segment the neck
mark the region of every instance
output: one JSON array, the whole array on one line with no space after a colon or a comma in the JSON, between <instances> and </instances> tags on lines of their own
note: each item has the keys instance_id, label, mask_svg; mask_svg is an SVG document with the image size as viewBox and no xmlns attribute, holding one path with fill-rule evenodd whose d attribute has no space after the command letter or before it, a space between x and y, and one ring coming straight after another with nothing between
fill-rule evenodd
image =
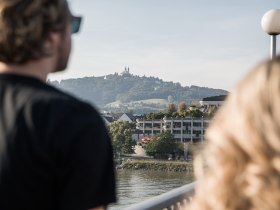
<instances>
[{"instance_id":1,"label":"neck","mask_svg":"<svg viewBox=\"0 0 280 210\"><path fill-rule=\"evenodd\" d=\"M8 73L22 75L27 76L31 76L41 80L45 82L49 73L53 72L54 66L50 60L51 59L45 58L43 58L35 61L31 61L25 64L9 64L1 62L0 63L0 74L3 73Z\"/></svg>"}]
</instances>

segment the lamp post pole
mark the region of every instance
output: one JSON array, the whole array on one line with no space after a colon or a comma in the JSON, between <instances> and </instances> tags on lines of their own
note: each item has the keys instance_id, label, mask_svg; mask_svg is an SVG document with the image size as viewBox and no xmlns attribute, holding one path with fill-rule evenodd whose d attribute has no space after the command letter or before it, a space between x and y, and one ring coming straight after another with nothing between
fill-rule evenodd
<instances>
[{"instance_id":1,"label":"lamp post pole","mask_svg":"<svg viewBox=\"0 0 280 210\"><path fill-rule=\"evenodd\" d=\"M270 54L270 58L273 59L276 57L276 39L277 35L271 35L271 39Z\"/></svg>"},{"instance_id":2,"label":"lamp post pole","mask_svg":"<svg viewBox=\"0 0 280 210\"><path fill-rule=\"evenodd\" d=\"M274 10L270 10L264 14L264 15L261 22L262 28L265 32L271 36L270 56L271 59L274 59L276 56L276 39L278 34L280 34L280 9L272 9Z\"/></svg>"}]
</instances>

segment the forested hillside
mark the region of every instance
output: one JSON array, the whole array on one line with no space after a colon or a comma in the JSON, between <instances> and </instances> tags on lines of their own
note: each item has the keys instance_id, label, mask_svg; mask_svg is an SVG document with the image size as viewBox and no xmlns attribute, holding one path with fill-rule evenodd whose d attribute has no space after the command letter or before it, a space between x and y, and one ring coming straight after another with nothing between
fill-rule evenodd
<instances>
[{"instance_id":1,"label":"forested hillside","mask_svg":"<svg viewBox=\"0 0 280 210\"><path fill-rule=\"evenodd\" d=\"M120 74L117 73L100 77L89 77L74 79L70 79L59 81L52 81L51 83L59 88L77 96L99 107L103 107L107 104L115 101L119 101L123 103L148 99L167 99L173 101L188 101L216 95L222 95L227 94L227 91L219 89L214 89L206 87L191 86L182 87L180 83L166 82L158 78L153 77L139 76L133 75L128 72Z\"/></svg>"}]
</instances>

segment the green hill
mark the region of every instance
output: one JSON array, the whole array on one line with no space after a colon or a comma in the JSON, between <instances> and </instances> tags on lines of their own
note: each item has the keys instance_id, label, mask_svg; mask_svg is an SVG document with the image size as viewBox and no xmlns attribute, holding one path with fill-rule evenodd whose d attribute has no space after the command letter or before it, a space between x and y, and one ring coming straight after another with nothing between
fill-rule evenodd
<instances>
[{"instance_id":1,"label":"green hill","mask_svg":"<svg viewBox=\"0 0 280 210\"><path fill-rule=\"evenodd\" d=\"M120 74L116 73L100 77L89 77L74 79L70 79L59 81L52 81L50 83L68 92L101 108L110 103L127 103L139 101L145 104L152 103L159 103L157 104L173 102L197 100L211 96L228 94L226 90L216 89L206 87L190 86L182 87L180 83L166 82L160 79L159 78L133 75L127 72Z\"/></svg>"}]
</instances>

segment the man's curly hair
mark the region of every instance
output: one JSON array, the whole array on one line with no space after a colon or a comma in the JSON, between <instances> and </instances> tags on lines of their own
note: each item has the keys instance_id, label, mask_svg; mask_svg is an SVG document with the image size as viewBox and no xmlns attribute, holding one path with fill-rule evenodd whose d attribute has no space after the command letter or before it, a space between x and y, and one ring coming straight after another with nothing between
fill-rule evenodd
<instances>
[{"instance_id":1,"label":"man's curly hair","mask_svg":"<svg viewBox=\"0 0 280 210\"><path fill-rule=\"evenodd\" d=\"M0 61L11 64L22 64L32 60L38 59L47 55L43 48L44 42L50 32L59 32L63 34L66 30L67 22L70 18L70 12L66 0L0 0Z\"/></svg>"}]
</instances>

